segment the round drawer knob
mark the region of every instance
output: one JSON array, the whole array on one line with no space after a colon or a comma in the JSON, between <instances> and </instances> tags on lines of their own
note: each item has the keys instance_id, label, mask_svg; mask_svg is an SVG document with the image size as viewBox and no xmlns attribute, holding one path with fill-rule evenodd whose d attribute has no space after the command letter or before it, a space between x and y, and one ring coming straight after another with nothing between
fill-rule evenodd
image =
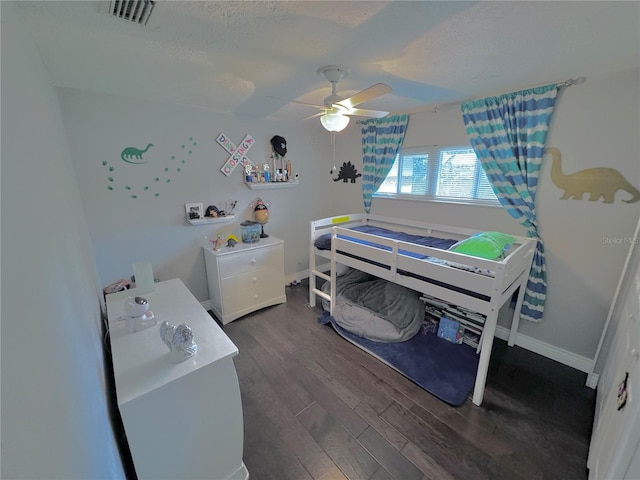
<instances>
[{"instance_id":1,"label":"round drawer knob","mask_svg":"<svg viewBox=\"0 0 640 480\"><path fill-rule=\"evenodd\" d=\"M254 294L254 299L257 299L258 297L258 295L256 294Z\"/></svg>"},{"instance_id":2,"label":"round drawer knob","mask_svg":"<svg viewBox=\"0 0 640 480\"><path fill-rule=\"evenodd\" d=\"M253 279L254 284L256 281L257 283L257 279L255 276Z\"/></svg>"},{"instance_id":3,"label":"round drawer knob","mask_svg":"<svg viewBox=\"0 0 640 480\"><path fill-rule=\"evenodd\" d=\"M251 265L255 265L256 264L256 260L254 259L253 258L250 262Z\"/></svg>"}]
</instances>

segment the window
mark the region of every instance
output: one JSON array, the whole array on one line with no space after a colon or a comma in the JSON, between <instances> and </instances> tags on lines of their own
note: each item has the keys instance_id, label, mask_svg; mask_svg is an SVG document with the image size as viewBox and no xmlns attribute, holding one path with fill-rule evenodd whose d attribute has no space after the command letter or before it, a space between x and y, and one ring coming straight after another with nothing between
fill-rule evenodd
<instances>
[{"instance_id":1,"label":"window","mask_svg":"<svg viewBox=\"0 0 640 480\"><path fill-rule=\"evenodd\" d=\"M409 196L417 198L455 202L461 202L485 204L498 204L498 201L475 153L469 146L457 147L418 147L401 149L395 160L391 170L377 192L377 196Z\"/></svg>"}]
</instances>

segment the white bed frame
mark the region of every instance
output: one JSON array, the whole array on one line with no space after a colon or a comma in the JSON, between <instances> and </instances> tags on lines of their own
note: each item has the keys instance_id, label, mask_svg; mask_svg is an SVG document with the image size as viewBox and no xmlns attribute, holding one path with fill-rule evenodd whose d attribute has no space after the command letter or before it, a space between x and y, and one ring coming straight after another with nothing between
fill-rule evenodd
<instances>
[{"instance_id":1,"label":"white bed frame","mask_svg":"<svg viewBox=\"0 0 640 480\"><path fill-rule=\"evenodd\" d=\"M508 256L500 261L493 261L354 231L348 228L366 224L408 233L461 240L479 232L470 229L364 214L356 214L330 217L310 222L309 297L310 306L315 307L317 296L329 301L332 315L336 296L337 264L354 268L486 316L484 327L479 346L480 355L472 402L478 406L482 403L490 357L500 308L519 289L508 342L508 346L513 346L518 328L520 311L531 265L536 246L536 239L515 236L516 243L510 250ZM398 253L399 249L451 262L494 271L493 277L471 272ZM488 301L442 286L437 285L398 272L409 272L424 278L429 278L488 297ZM314 244L316 238L330 231L332 235L331 250L318 250ZM315 280L319 277L330 282L330 295L317 288ZM348 240L346 236L390 247L390 251ZM317 257L329 259L331 263L318 265ZM383 268L361 259L372 260L389 268Z\"/></svg>"}]
</instances>

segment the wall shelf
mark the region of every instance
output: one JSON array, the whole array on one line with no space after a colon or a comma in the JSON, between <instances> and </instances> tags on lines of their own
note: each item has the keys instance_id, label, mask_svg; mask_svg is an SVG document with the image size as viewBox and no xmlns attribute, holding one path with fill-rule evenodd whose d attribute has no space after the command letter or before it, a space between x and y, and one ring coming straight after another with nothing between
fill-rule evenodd
<instances>
[{"instance_id":1,"label":"wall shelf","mask_svg":"<svg viewBox=\"0 0 640 480\"><path fill-rule=\"evenodd\" d=\"M215 217L208 217L196 219L186 219L192 225L201 225L219 223L225 223L230 221L235 218L235 214L225 215L227 216Z\"/></svg>"},{"instance_id":2,"label":"wall shelf","mask_svg":"<svg viewBox=\"0 0 640 480\"><path fill-rule=\"evenodd\" d=\"M293 182L281 182L259 183L251 183L243 182L247 187L253 190L271 189L284 188L290 188L298 186L300 182L297 180Z\"/></svg>"}]
</instances>

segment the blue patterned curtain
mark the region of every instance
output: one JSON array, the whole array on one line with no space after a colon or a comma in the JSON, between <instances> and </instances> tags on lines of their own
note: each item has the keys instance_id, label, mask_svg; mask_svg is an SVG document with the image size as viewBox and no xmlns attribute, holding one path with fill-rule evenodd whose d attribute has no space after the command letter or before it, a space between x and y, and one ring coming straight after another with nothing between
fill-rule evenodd
<instances>
[{"instance_id":1,"label":"blue patterned curtain","mask_svg":"<svg viewBox=\"0 0 640 480\"><path fill-rule=\"evenodd\" d=\"M404 114L376 119L370 119L362 122L363 173L362 184L364 207L366 213L370 212L372 196L382 184L393 165L396 156L403 142L410 115Z\"/></svg>"},{"instance_id":2,"label":"blue patterned curtain","mask_svg":"<svg viewBox=\"0 0 640 480\"><path fill-rule=\"evenodd\" d=\"M463 103L461 107L468 137L499 200L511 216L527 229L527 237L537 238L537 245L521 311L521 318L536 322L541 321L545 304L547 287L545 254L543 242L538 232L535 205L535 199L539 175L545 147L547 133L559 86L555 84L494 97Z\"/></svg>"}]
</instances>

